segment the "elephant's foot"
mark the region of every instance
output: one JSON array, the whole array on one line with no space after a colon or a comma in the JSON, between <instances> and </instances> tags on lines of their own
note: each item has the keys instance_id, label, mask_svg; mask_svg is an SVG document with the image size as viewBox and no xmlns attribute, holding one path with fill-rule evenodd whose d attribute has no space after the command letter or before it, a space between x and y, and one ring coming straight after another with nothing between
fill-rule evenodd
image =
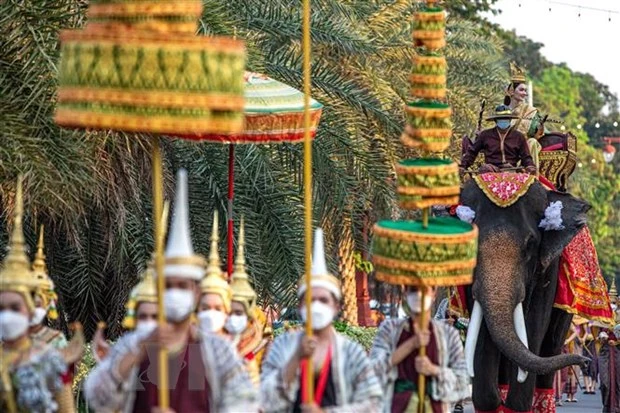
<instances>
[{"instance_id":1,"label":"elephant's foot","mask_svg":"<svg viewBox=\"0 0 620 413\"><path fill-rule=\"evenodd\" d=\"M509 385L507 384L501 384L497 387L499 388L499 392L502 403L505 403L509 392Z\"/></svg>"},{"instance_id":2,"label":"elephant's foot","mask_svg":"<svg viewBox=\"0 0 620 413\"><path fill-rule=\"evenodd\" d=\"M534 413L556 413L555 398L554 389L540 388L535 389L532 411Z\"/></svg>"},{"instance_id":3,"label":"elephant's foot","mask_svg":"<svg viewBox=\"0 0 620 413\"><path fill-rule=\"evenodd\" d=\"M475 413L534 413L531 411L523 412L521 411L517 411L513 410L508 407L501 405L496 409L488 411L479 410L475 410Z\"/></svg>"}]
</instances>

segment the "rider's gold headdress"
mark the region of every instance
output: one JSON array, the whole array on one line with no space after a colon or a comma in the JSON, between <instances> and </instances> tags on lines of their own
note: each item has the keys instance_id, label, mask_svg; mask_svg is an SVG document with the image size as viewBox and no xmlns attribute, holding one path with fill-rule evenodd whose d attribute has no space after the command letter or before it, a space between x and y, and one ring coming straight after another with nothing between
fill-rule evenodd
<instances>
[{"instance_id":1,"label":"rider's gold headdress","mask_svg":"<svg viewBox=\"0 0 620 413\"><path fill-rule=\"evenodd\" d=\"M510 65L511 81L513 84L516 83L525 83L526 81L526 74L525 70L518 66L515 62L511 62Z\"/></svg>"},{"instance_id":2,"label":"rider's gold headdress","mask_svg":"<svg viewBox=\"0 0 620 413\"><path fill-rule=\"evenodd\" d=\"M134 329L136 324L135 315L136 309L140 303L146 302L153 303L157 303L158 298L154 272L154 260L150 260L143 274L141 281L133 288L126 306L127 311L122 323L123 327L127 329Z\"/></svg>"}]
</instances>

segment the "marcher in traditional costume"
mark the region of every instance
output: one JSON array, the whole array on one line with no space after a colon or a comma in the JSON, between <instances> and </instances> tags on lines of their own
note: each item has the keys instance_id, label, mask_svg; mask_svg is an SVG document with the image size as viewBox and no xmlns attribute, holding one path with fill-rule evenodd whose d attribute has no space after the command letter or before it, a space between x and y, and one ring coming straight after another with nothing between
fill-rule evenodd
<instances>
[{"instance_id":1,"label":"marcher in traditional costume","mask_svg":"<svg viewBox=\"0 0 620 413\"><path fill-rule=\"evenodd\" d=\"M530 173L535 174L536 168L529 151L525 136L520 132L511 127L511 120L516 119L516 115L512 114L511 110L505 105L498 105L495 110L495 114L487 119L495 121L496 127L484 130L476 137L475 142L468 147L467 151L462 158L460 167L462 172L472 166L479 152L483 152L485 156L485 163L480 169L481 172L498 172L504 169L520 166Z\"/></svg>"},{"instance_id":2,"label":"marcher in traditional costume","mask_svg":"<svg viewBox=\"0 0 620 413\"><path fill-rule=\"evenodd\" d=\"M227 339L231 338L224 328L231 310L232 290L221 268L221 263L218 251L218 217L217 212L214 215L213 227L211 239L211 247L208 264L206 272L206 277L201 280L200 287L201 296L198 306L198 315L199 327L202 332L206 334L214 334Z\"/></svg>"},{"instance_id":3,"label":"marcher in traditional costume","mask_svg":"<svg viewBox=\"0 0 620 413\"><path fill-rule=\"evenodd\" d=\"M51 328L45 325L46 318L55 319L58 317L56 306L56 296L53 283L48 274L45 260L43 238L43 227L41 227L39 238L37 252L32 267L34 278L37 285L33 298L35 306L34 315L31 321L29 330L31 338L42 341L58 349L66 348L67 344L67 340L63 332Z\"/></svg>"},{"instance_id":4,"label":"marcher in traditional costume","mask_svg":"<svg viewBox=\"0 0 620 413\"><path fill-rule=\"evenodd\" d=\"M178 413L199 412L257 411L256 392L243 365L228 341L214 335L201 335L190 320L196 308L199 296L199 283L205 273L205 259L194 253L190 236L187 200L187 176L185 170L180 170L177 177L176 212L174 216L165 256L164 274L166 287L164 298L165 315L169 323L164 326L158 326L149 334L139 331L130 332L120 338L106 359L96 367L87 379L84 388L86 398L92 407L99 411L148 412L158 404L158 348L163 345L168 349L169 393L170 409Z\"/></svg>"},{"instance_id":5,"label":"marcher in traditional costume","mask_svg":"<svg viewBox=\"0 0 620 413\"><path fill-rule=\"evenodd\" d=\"M4 261L0 274L0 411L9 413L26 412L50 412L71 413L75 411L68 366L72 361L66 360L63 354L50 345L41 340L33 340L29 333L29 325L35 315L35 306L33 298L40 284L36 281L26 254L22 225L23 205L21 182L20 177L15 202L15 214L9 252Z\"/></svg>"},{"instance_id":6,"label":"marcher in traditional costume","mask_svg":"<svg viewBox=\"0 0 620 413\"><path fill-rule=\"evenodd\" d=\"M443 321L431 320L429 331L420 331L418 317L423 308L430 311L436 290L427 286L427 293L423 303L421 289L414 287L406 287L403 307L408 317L401 319L391 319L383 321L375 338L370 355L384 390L384 412L401 412L418 411L419 398L417 388L419 373L427 377L427 394L424 411L436 413L448 411L449 405L471 396L462 342L458 331ZM426 346L427 356L419 356L420 346Z\"/></svg>"},{"instance_id":7,"label":"marcher in traditional costume","mask_svg":"<svg viewBox=\"0 0 620 413\"><path fill-rule=\"evenodd\" d=\"M231 281L232 296L231 311L225 326L226 331L231 335L233 343L245 363L253 382L258 385L260 378L259 366L255 358L256 352L262 350L264 323L257 317L259 310L256 305L257 296L249 282L248 275L246 271L244 251L245 246L244 223L242 218L239 231L237 255Z\"/></svg>"},{"instance_id":8,"label":"marcher in traditional costume","mask_svg":"<svg viewBox=\"0 0 620 413\"><path fill-rule=\"evenodd\" d=\"M584 376L584 388L585 386L584 394L595 394L597 380L598 378L598 359L596 347L596 342L592 333L588 332L586 335L583 350L583 356L588 358L587 366L583 372Z\"/></svg>"},{"instance_id":9,"label":"marcher in traditional costume","mask_svg":"<svg viewBox=\"0 0 620 413\"><path fill-rule=\"evenodd\" d=\"M342 297L339 280L328 272L324 254L322 229L317 229L315 234L311 284L312 306L309 310L303 305L306 292L306 284L300 280L298 292L301 305L300 312L305 321L307 311L311 311L313 337L306 336L303 331L289 331L277 337L272 344L262 365L261 382L261 408L266 412L319 412L376 412L380 410L382 395L381 387L366 353L360 345L337 333L331 324L339 310ZM315 385L314 400L308 402L302 395L305 391L305 373L309 363L313 363L315 374Z\"/></svg>"},{"instance_id":10,"label":"marcher in traditional costume","mask_svg":"<svg viewBox=\"0 0 620 413\"><path fill-rule=\"evenodd\" d=\"M600 382L600 387L603 406L602 413L620 413L620 323L613 329L606 329L601 331L598 336L601 346L599 354L598 363Z\"/></svg>"}]
</instances>

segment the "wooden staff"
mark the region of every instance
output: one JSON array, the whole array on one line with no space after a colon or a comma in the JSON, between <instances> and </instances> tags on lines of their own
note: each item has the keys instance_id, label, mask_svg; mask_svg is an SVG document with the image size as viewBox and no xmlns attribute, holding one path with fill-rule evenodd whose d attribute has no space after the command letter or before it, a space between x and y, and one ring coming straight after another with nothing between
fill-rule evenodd
<instances>
[{"instance_id":1,"label":"wooden staff","mask_svg":"<svg viewBox=\"0 0 620 413\"><path fill-rule=\"evenodd\" d=\"M311 271L312 239L312 153L310 104L311 82L310 64L311 60L310 17L310 0L303 0L303 36L302 40L303 54L304 111L304 189L305 221L305 282L306 286L305 295L305 304L307 312L305 332L308 337L312 337L312 318L310 309L312 304ZM306 374L305 403L313 403L314 399L314 378L313 363L310 359L307 365Z\"/></svg>"},{"instance_id":2,"label":"wooden staff","mask_svg":"<svg viewBox=\"0 0 620 413\"><path fill-rule=\"evenodd\" d=\"M419 315L419 332L421 333L427 331L428 329L427 311L424 305L425 299L427 293L425 285L423 286L421 292L421 311ZM418 409L419 413L424 413L425 408L426 376L420 373L418 377L418 392L419 398ZM430 207L422 208L422 214L423 228L427 229L428 227L430 211ZM426 346L420 346L419 351L419 357L426 357Z\"/></svg>"},{"instance_id":3,"label":"wooden staff","mask_svg":"<svg viewBox=\"0 0 620 413\"><path fill-rule=\"evenodd\" d=\"M152 154L153 158L152 162L153 174L153 211L154 231L155 253L155 274L157 282L158 308L158 324L160 328L164 327L166 323L164 304L165 281L163 275L164 260L163 253L163 246L164 238L162 235L164 226L162 222L163 202L163 183L162 160L160 145L160 137L154 137ZM168 351L164 346L160 346L158 354L158 391L159 395L158 402L159 407L163 410L169 408L168 362Z\"/></svg>"}]
</instances>

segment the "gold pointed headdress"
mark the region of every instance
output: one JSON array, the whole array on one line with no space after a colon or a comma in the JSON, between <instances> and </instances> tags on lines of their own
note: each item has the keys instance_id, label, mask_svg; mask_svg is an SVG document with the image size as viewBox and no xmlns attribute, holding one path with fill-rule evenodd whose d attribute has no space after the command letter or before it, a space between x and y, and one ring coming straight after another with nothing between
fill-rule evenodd
<instances>
[{"instance_id":1,"label":"gold pointed headdress","mask_svg":"<svg viewBox=\"0 0 620 413\"><path fill-rule=\"evenodd\" d=\"M245 249L244 223L243 216L241 219L238 240L238 244L237 255L235 261L235 265L231 280L232 300L242 303L250 319L254 319L255 313L257 296L250 283L245 264L244 247Z\"/></svg>"},{"instance_id":2,"label":"gold pointed headdress","mask_svg":"<svg viewBox=\"0 0 620 413\"><path fill-rule=\"evenodd\" d=\"M223 302L224 307L227 313L230 313L232 296L232 291L230 286L224 277L221 267L221 263L218 250L218 243L219 239L218 232L218 216L217 211L214 214L213 228L211 238L211 247L208 260L206 275L202 280L200 284L201 294L216 294L220 296Z\"/></svg>"},{"instance_id":3,"label":"gold pointed headdress","mask_svg":"<svg viewBox=\"0 0 620 413\"><path fill-rule=\"evenodd\" d=\"M524 69L518 66L515 62L511 62L510 65L511 82L514 84L515 83L525 83L526 81L526 73Z\"/></svg>"},{"instance_id":4,"label":"gold pointed headdress","mask_svg":"<svg viewBox=\"0 0 620 413\"><path fill-rule=\"evenodd\" d=\"M34 311L34 304L31 293L36 289L37 285L29 260L26 253L23 229L23 196L22 187L23 177L20 175L18 179L16 191L14 213L13 228L9 244L9 251L3 263L0 272L0 291L14 291L20 293L24 297L26 304L30 311Z\"/></svg>"},{"instance_id":5,"label":"gold pointed headdress","mask_svg":"<svg viewBox=\"0 0 620 413\"><path fill-rule=\"evenodd\" d=\"M44 251L44 226L41 225L39 233L39 237L37 246L37 250L32 267L34 281L37 285L36 290L36 294L40 297L47 312L49 318L54 320L58 318L58 314L56 306L57 295L54 290L54 284L49 275L45 260L46 258Z\"/></svg>"},{"instance_id":6,"label":"gold pointed headdress","mask_svg":"<svg viewBox=\"0 0 620 413\"><path fill-rule=\"evenodd\" d=\"M147 267L142 275L142 279L131 291L126 307L126 314L121 325L126 329L131 329L135 328L135 322L136 310L139 304L144 302L157 303L157 291L154 272L154 259L151 259L147 265Z\"/></svg>"}]
</instances>

